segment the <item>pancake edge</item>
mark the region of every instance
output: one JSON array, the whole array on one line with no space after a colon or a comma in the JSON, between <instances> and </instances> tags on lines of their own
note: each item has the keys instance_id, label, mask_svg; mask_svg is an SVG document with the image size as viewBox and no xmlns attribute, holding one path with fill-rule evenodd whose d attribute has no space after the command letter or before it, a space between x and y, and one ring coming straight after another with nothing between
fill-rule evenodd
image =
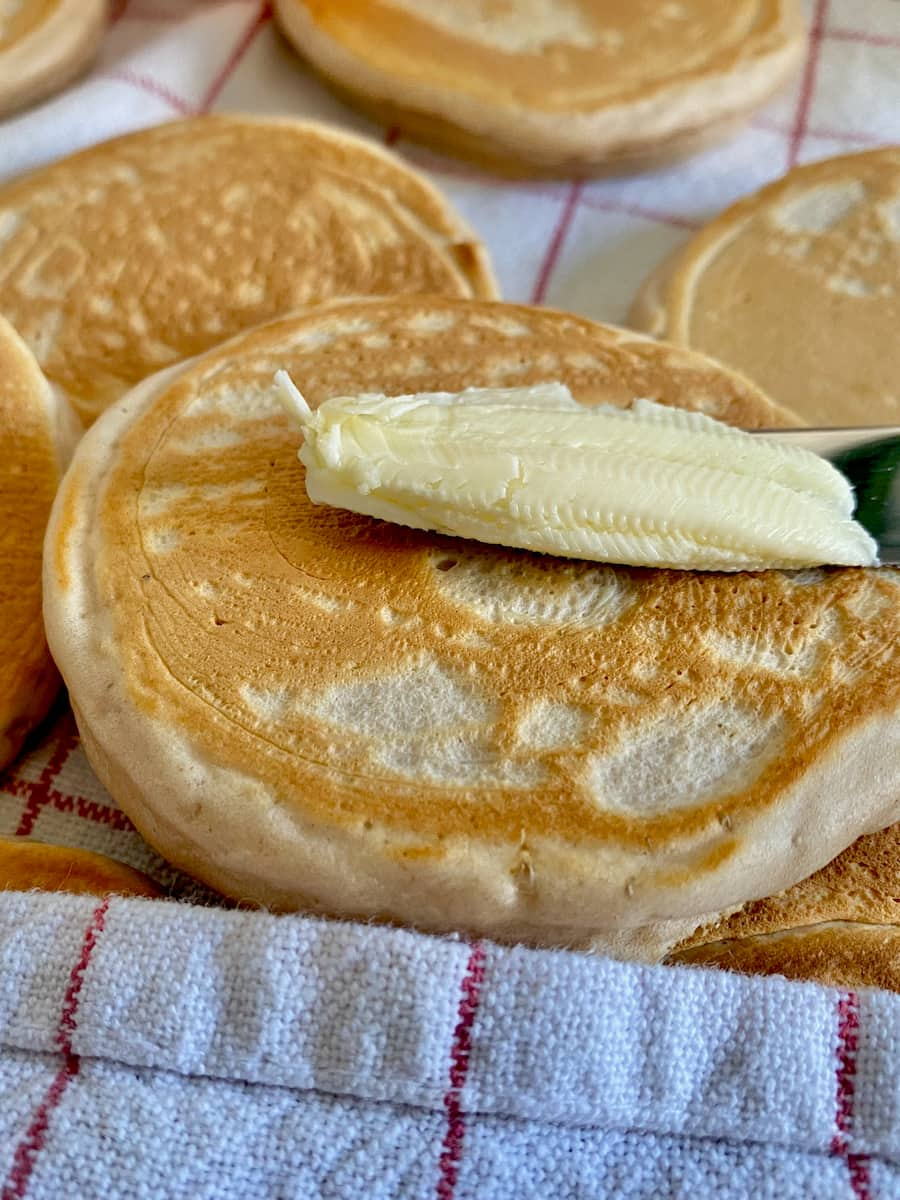
<instances>
[{"instance_id":1,"label":"pancake edge","mask_svg":"<svg viewBox=\"0 0 900 1200\"><path fill-rule=\"evenodd\" d=\"M60 4L47 22L0 54L0 116L8 115L53 94L86 69L97 53L106 28L107 18L107 0L60 0Z\"/></svg>"},{"instance_id":2,"label":"pancake edge","mask_svg":"<svg viewBox=\"0 0 900 1200\"><path fill-rule=\"evenodd\" d=\"M26 368L40 384L33 391L34 402L41 407L48 435L55 449L58 478L62 478L83 431L74 411L58 390L47 380L28 346L8 321L0 315L0 337L11 345L14 352L27 361ZM44 638L44 649L40 660L31 664L29 687L23 690L22 704L8 725L0 728L0 770L14 761L29 734L47 715L59 691L61 680Z\"/></svg>"},{"instance_id":3,"label":"pancake edge","mask_svg":"<svg viewBox=\"0 0 900 1200\"><path fill-rule=\"evenodd\" d=\"M803 19L793 0L782 3L785 37L783 46L730 72L718 72L688 84L662 87L645 100L605 106L596 112L551 114L520 106L488 106L479 98L422 83L402 80L360 59L318 28L300 0L274 0L274 16L289 43L335 88L362 110L389 124L406 121L403 133L501 171L523 176L590 176L617 170L651 169L697 152L727 137L783 86L799 66L806 46Z\"/></svg>"}]
</instances>

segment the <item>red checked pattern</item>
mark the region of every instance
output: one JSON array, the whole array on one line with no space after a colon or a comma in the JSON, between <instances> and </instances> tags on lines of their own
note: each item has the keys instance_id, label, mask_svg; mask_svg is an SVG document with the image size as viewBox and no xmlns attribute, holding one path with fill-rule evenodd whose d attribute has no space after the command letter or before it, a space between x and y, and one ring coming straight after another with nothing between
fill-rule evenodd
<instances>
[{"instance_id":1,"label":"red checked pattern","mask_svg":"<svg viewBox=\"0 0 900 1200\"><path fill-rule=\"evenodd\" d=\"M590 264L589 230L604 221L604 246L621 238L683 237L700 226L723 202L704 194L706 157L684 168L683 201L673 199L673 171L634 179L570 183L508 183L406 142L398 126L380 132L383 140L440 181L474 223L486 227L500 204L517 205L536 234L516 258L497 262L509 298L561 304L615 320L623 317L633 286L624 285L620 313L592 309L593 292L582 290L567 265L572 247L584 245ZM147 121L242 107L252 95L253 71L277 74L288 96L294 69L272 30L272 4L255 0L228 0L188 4L181 0L115 0L110 9L111 45L148 47L149 58L118 51L100 62L91 79L117 85L147 107ZM870 62L874 88L900 77L900 6L893 0L881 0L879 29L853 27L861 15L852 0L810 0L808 53L795 89L753 118L746 138L721 151L724 174L754 178L754 187L809 159L900 141L900 86L893 102L893 126L883 110L880 129L867 110L828 116L827 57L837 46L863 72ZM153 853L93 777L80 746L70 712L61 710L22 760L0 780L0 833L98 849L151 874L178 894L192 895L192 887ZM62 1061L17 1148L1 1200L23 1200L55 1111L80 1066L73 1044L82 984L106 916L106 901L94 912L62 1003L57 1040ZM446 1126L435 1167L437 1200L453 1200L463 1164L466 1124L463 1100L485 972L485 949L475 944L460 985L457 1023L452 1033L444 1107ZM842 996L836 1016L835 1121L832 1154L845 1165L850 1189L856 1200L874 1198L870 1160L853 1150L857 1051L862 1037L858 997ZM203 23L201 64L212 72L194 95L168 77L166 58L152 56L154 42L195 23ZM346 120L354 128L371 129L323 94L313 114ZM302 100L285 100L280 110L307 116Z\"/></svg>"}]
</instances>

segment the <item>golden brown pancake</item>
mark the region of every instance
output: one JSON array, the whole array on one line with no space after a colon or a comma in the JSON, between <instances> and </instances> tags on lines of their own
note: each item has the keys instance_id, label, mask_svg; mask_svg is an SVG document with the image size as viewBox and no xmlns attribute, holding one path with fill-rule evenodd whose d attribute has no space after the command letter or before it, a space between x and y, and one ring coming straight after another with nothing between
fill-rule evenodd
<instances>
[{"instance_id":1,"label":"golden brown pancake","mask_svg":"<svg viewBox=\"0 0 900 1200\"><path fill-rule=\"evenodd\" d=\"M46 646L41 611L41 557L44 532L55 492L77 435L77 422L65 403L57 398L29 351L10 325L0 316L0 546L0 769L16 756L27 733L46 714L59 687L59 678Z\"/></svg>"},{"instance_id":2,"label":"golden brown pancake","mask_svg":"<svg viewBox=\"0 0 900 1200\"><path fill-rule=\"evenodd\" d=\"M777 974L843 988L876 987L900 992L900 824L860 839L824 868L778 895L748 904L730 917L708 923L680 943L669 957L670 962L717 966L743 973Z\"/></svg>"},{"instance_id":3,"label":"golden brown pancake","mask_svg":"<svg viewBox=\"0 0 900 1200\"><path fill-rule=\"evenodd\" d=\"M900 424L900 146L827 160L802 167L729 208L649 278L631 310L630 322L639 328L709 354L748 374L779 402L793 409L810 425Z\"/></svg>"},{"instance_id":4,"label":"golden brown pancake","mask_svg":"<svg viewBox=\"0 0 900 1200\"><path fill-rule=\"evenodd\" d=\"M0 117L55 92L83 70L95 55L105 28L107 9L106 0L5 0L0 6Z\"/></svg>"},{"instance_id":5,"label":"golden brown pancake","mask_svg":"<svg viewBox=\"0 0 900 1200\"><path fill-rule=\"evenodd\" d=\"M86 424L140 379L166 365L202 351L245 328L298 307L337 296L426 292L457 296L494 296L495 288L485 252L470 231L429 184L375 144L319 124L283 119L215 116L175 122L103 143L0 188L0 306L31 346L46 375L72 400Z\"/></svg>"},{"instance_id":6,"label":"golden brown pancake","mask_svg":"<svg viewBox=\"0 0 900 1200\"><path fill-rule=\"evenodd\" d=\"M135 896L161 897L164 893L149 877L103 855L72 847L47 844L16 838L0 838L0 890L24 891L33 890L102 895L110 893Z\"/></svg>"},{"instance_id":7,"label":"golden brown pancake","mask_svg":"<svg viewBox=\"0 0 900 1200\"><path fill-rule=\"evenodd\" d=\"M336 303L265 326L138 388L107 414L83 442L56 504L45 551L45 613L51 645L67 682L88 756L101 779L147 839L175 864L237 899L544 944L577 944L668 918L694 917L776 891L819 868L862 833L896 820L900 793L899 573L887 569L729 575L618 569L429 535L308 502L297 452L301 436L284 413L272 375L284 366L313 405L332 395L373 389L391 394L560 380L583 402L627 404L636 396L697 408L746 426L772 425L784 418L748 382L702 357L563 313L510 305L416 298Z\"/></svg>"},{"instance_id":8,"label":"golden brown pancake","mask_svg":"<svg viewBox=\"0 0 900 1200\"><path fill-rule=\"evenodd\" d=\"M275 13L286 36L340 93L385 123L398 124L405 135L515 174L587 175L612 167L648 166L687 155L730 133L783 83L800 61L805 39L797 0L702 0L688 4L662 4L645 0L275 0Z\"/></svg>"}]
</instances>

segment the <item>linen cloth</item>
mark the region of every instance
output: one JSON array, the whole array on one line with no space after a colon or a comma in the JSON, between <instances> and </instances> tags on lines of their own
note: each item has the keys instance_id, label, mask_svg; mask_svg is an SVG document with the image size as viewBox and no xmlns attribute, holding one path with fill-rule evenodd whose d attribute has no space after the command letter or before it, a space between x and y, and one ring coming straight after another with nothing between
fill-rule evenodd
<instances>
[{"instance_id":1,"label":"linen cloth","mask_svg":"<svg viewBox=\"0 0 900 1200\"><path fill-rule=\"evenodd\" d=\"M719 1197L729 1200L900 1197L900 998L684 969L644 968L576 954L504 948L369 926L228 910L154 854L93 777L62 704L28 754L0 781L0 833L96 849L148 872L170 889L171 902L0 894L0 1197L4 1200L76 1198L322 1198ZM639 283L660 259L727 203L801 162L900 140L900 1L818 0L810 4L810 49L800 77L732 142L685 164L643 176L586 183L509 183L430 153L352 113L322 88L275 33L268 4L256 1L118 0L100 60L90 74L56 98L0 124L0 179L128 129L204 110L270 112L322 118L380 139L430 173L489 244L505 297L564 306L603 320L622 321Z\"/></svg>"}]
</instances>

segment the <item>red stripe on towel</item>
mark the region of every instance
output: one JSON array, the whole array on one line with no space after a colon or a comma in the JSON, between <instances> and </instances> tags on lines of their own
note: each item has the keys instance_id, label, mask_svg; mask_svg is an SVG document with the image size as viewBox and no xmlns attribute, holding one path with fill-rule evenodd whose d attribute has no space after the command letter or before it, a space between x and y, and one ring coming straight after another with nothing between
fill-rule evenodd
<instances>
[{"instance_id":1,"label":"red stripe on towel","mask_svg":"<svg viewBox=\"0 0 900 1200\"><path fill-rule=\"evenodd\" d=\"M809 48L801 82L797 108L789 143L788 160L788 167L792 168L797 164L801 148L807 132L809 118L815 87L828 11L828 0L817 0L809 33Z\"/></svg>"},{"instance_id":2,"label":"red stripe on towel","mask_svg":"<svg viewBox=\"0 0 900 1200\"><path fill-rule=\"evenodd\" d=\"M465 1134L465 1118L461 1103L461 1095L467 1077L472 1039L472 1029L479 1004L485 968L485 949L481 943L474 943L462 982L457 1024L453 1034L449 1083L443 1102L448 1122L439 1163L440 1174L436 1190L437 1200L453 1200Z\"/></svg>"},{"instance_id":3,"label":"red stripe on towel","mask_svg":"<svg viewBox=\"0 0 900 1200\"><path fill-rule=\"evenodd\" d=\"M211 109L234 72L263 28L272 18L272 4L266 0L245 28L230 55L210 85L198 105L198 112L205 113Z\"/></svg>"},{"instance_id":4,"label":"red stripe on towel","mask_svg":"<svg viewBox=\"0 0 900 1200\"><path fill-rule=\"evenodd\" d=\"M572 184L570 188L558 221L551 238L532 291L531 304L543 304L551 277L555 269L581 198L584 184L580 181Z\"/></svg>"},{"instance_id":5,"label":"red stripe on towel","mask_svg":"<svg viewBox=\"0 0 900 1200\"><path fill-rule=\"evenodd\" d=\"M77 1027L76 1018L85 974L99 936L104 928L110 897L105 897L95 910L85 932L80 955L70 974L55 1039L64 1061L47 1091L14 1155L12 1169L0 1195L0 1200L24 1200L37 1157L43 1148L51 1115L60 1103L69 1083L80 1071L80 1057L73 1052L72 1037Z\"/></svg>"},{"instance_id":6,"label":"red stripe on towel","mask_svg":"<svg viewBox=\"0 0 900 1200\"><path fill-rule=\"evenodd\" d=\"M840 997L838 1005L838 1026L836 1110L836 1125L838 1131L832 1141L832 1153L846 1161L853 1193L856 1200L871 1200L871 1184L869 1159L866 1155L850 1153L849 1140L853 1130L857 1057L859 1038L859 1001L856 993L852 992Z\"/></svg>"}]
</instances>

